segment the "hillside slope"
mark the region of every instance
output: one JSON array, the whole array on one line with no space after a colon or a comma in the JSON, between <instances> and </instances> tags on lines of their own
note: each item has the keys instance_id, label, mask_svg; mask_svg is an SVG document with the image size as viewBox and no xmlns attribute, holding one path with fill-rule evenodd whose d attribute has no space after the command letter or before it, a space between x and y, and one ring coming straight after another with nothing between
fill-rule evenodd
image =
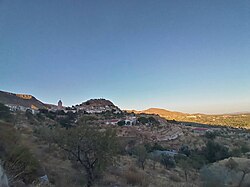
<instances>
[{"instance_id":1,"label":"hillside slope","mask_svg":"<svg viewBox=\"0 0 250 187\"><path fill-rule=\"evenodd\" d=\"M157 108L150 108L150 109L139 111L132 110L127 112L133 112L138 114L142 113L159 115L160 116L168 120L175 120L179 121L192 122L205 124L218 125L228 126L240 128L245 128L250 129L250 115L249 113L243 114L230 114L216 115L196 114L191 114L178 112Z\"/></svg>"},{"instance_id":2,"label":"hillside slope","mask_svg":"<svg viewBox=\"0 0 250 187\"><path fill-rule=\"evenodd\" d=\"M46 105L42 102L35 98L34 96L25 94L18 94L12 93L1 91L0 92L0 103L7 104L17 105L26 107L41 108L46 108Z\"/></svg>"},{"instance_id":3,"label":"hillside slope","mask_svg":"<svg viewBox=\"0 0 250 187\"><path fill-rule=\"evenodd\" d=\"M104 99L91 99L87 101L75 106L73 106L79 110L82 110L87 112L90 113L100 113L108 111L113 111L115 113L120 113L122 112L120 108L114 105L111 101Z\"/></svg>"}]
</instances>

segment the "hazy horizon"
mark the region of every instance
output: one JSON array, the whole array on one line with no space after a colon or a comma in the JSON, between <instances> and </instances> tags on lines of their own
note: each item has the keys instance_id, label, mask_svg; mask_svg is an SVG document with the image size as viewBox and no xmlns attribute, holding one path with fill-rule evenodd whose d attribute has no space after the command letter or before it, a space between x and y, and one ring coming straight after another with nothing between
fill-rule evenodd
<instances>
[{"instance_id":1,"label":"hazy horizon","mask_svg":"<svg viewBox=\"0 0 250 187\"><path fill-rule=\"evenodd\" d=\"M237 110L233 111L231 107L230 109L229 107L223 110L225 112L215 112L211 111L211 112L201 110L199 111L194 110L193 112L191 109L191 112L187 110L183 110L176 108L155 106L148 107L142 108L136 108L138 107L132 108L123 108L116 103L111 99L107 98L101 98L110 100L117 106L123 110L135 110L139 111L146 110L151 108L155 108L169 110L169 111L186 113L193 114L199 113L206 114L237 114L237 113L241 114L246 113L250 113L250 111L249 110ZM25 93L23 92L21 93L13 91L4 90L0 90L1 91L9 92L12 93L25 94L29 94L35 97L42 102L46 104L50 104L57 105L57 101L62 100L63 104L63 106L67 107L70 106L80 104L90 99L100 99L100 97L97 97L87 98L78 102L70 104L65 105L63 99L61 98L60 97L59 100L53 102L47 102L42 99L43 98L39 98L35 95L30 93ZM246 109L248 109L248 107L249 105L245 103ZM194 106L188 106L191 108ZM201 108L203 107L201 106L200 106ZM233 108L235 108L234 106Z\"/></svg>"},{"instance_id":2,"label":"hazy horizon","mask_svg":"<svg viewBox=\"0 0 250 187\"><path fill-rule=\"evenodd\" d=\"M36 1L1 0L0 5L0 89L5 91L31 94L42 101L56 104L60 98L67 107L92 98L103 98L111 100L114 104L123 109L143 110L149 108L161 108L189 113L203 113L218 114L250 111L250 17L250 1L245 0L239 1L228 0L196 1L145 0L125 1L114 0L102 1L90 1L50 0Z\"/></svg>"}]
</instances>

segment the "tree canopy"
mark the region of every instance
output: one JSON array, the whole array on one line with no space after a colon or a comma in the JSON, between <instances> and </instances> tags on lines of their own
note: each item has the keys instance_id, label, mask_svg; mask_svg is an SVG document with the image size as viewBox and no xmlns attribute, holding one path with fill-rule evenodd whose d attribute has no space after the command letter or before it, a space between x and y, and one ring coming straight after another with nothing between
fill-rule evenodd
<instances>
[{"instance_id":1,"label":"tree canopy","mask_svg":"<svg viewBox=\"0 0 250 187\"><path fill-rule=\"evenodd\" d=\"M98 173L104 170L109 163L112 162L113 158L117 151L117 143L115 131L108 129L101 131L96 127L91 125L83 124L75 128L66 129L62 128L54 130L53 141L58 144L60 148L69 153L70 157L69 158L79 163L86 172L87 184L88 187L92 185L97 176Z\"/></svg>"}]
</instances>

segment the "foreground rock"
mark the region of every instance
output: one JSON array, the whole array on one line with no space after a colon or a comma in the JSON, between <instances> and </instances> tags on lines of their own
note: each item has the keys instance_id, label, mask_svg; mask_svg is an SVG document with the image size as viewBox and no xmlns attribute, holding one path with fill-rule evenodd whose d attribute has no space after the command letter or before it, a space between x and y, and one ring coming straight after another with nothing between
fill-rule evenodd
<instances>
[{"instance_id":1,"label":"foreground rock","mask_svg":"<svg viewBox=\"0 0 250 187\"><path fill-rule=\"evenodd\" d=\"M1 162L0 163L0 187L9 187L8 182L7 176L6 175L2 167Z\"/></svg>"}]
</instances>

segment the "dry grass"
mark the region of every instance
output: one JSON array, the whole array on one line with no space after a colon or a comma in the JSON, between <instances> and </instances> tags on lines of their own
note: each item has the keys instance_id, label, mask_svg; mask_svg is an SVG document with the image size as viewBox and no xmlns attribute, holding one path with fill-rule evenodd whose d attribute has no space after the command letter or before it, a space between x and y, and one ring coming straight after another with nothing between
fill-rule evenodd
<instances>
[{"instance_id":1,"label":"dry grass","mask_svg":"<svg viewBox=\"0 0 250 187\"><path fill-rule=\"evenodd\" d=\"M146 174L145 174L140 171L138 171L135 167L131 167L123 173L123 177L126 179L126 183L129 185L136 186L140 186L147 187L149 184L149 182L147 178Z\"/></svg>"},{"instance_id":2,"label":"dry grass","mask_svg":"<svg viewBox=\"0 0 250 187\"><path fill-rule=\"evenodd\" d=\"M101 185L104 186L115 186L117 183L117 177L114 175L107 175L103 178L106 178L102 181ZM98 186L100 186L99 184Z\"/></svg>"},{"instance_id":3,"label":"dry grass","mask_svg":"<svg viewBox=\"0 0 250 187\"><path fill-rule=\"evenodd\" d=\"M169 178L173 181L176 182L181 182L181 178L176 174L172 173L174 174L170 174Z\"/></svg>"}]
</instances>

